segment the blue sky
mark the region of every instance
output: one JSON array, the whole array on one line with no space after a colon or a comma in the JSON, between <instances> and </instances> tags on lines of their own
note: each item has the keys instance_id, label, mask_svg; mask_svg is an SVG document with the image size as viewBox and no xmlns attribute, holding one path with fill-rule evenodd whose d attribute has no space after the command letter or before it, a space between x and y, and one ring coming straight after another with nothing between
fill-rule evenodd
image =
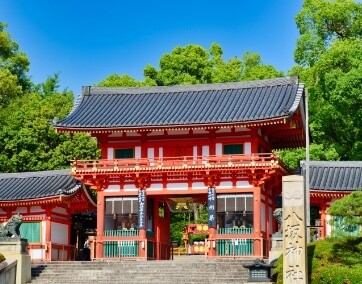
<instances>
[{"instance_id":1,"label":"blue sky","mask_svg":"<svg viewBox=\"0 0 362 284\"><path fill-rule=\"evenodd\" d=\"M112 74L127 74L138 80L143 80L143 69L148 63L158 68L158 63L163 54L171 52L174 47L190 44L198 44L208 49L213 42L220 44L224 51L223 59L227 60L232 57L242 58L244 51L259 53L264 63L273 65L279 70L286 72L294 65L293 54L299 34L295 22L295 17L302 7L302 0L239 0L219 1L189 0L179 1L105 0L101 1L89 0L22 0L0 0L0 21L8 24L7 30L13 40L19 44L19 49L25 52L30 60L30 75L35 83L44 82L48 77L60 71L60 89L68 88L77 96L81 91L81 87L97 83Z\"/></svg>"}]
</instances>

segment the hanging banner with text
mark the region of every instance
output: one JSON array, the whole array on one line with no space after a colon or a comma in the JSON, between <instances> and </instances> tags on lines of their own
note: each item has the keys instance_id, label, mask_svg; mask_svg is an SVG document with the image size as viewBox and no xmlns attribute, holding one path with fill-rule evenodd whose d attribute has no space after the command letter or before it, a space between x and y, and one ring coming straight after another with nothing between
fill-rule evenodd
<instances>
[{"instance_id":1,"label":"hanging banner with text","mask_svg":"<svg viewBox=\"0 0 362 284\"><path fill-rule=\"evenodd\" d=\"M138 190L138 229L144 229L146 225L145 226L146 214L146 190Z\"/></svg>"},{"instance_id":2,"label":"hanging banner with text","mask_svg":"<svg viewBox=\"0 0 362 284\"><path fill-rule=\"evenodd\" d=\"M213 187L209 187L208 190L208 227L211 228L216 228L216 199L215 188Z\"/></svg>"}]
</instances>

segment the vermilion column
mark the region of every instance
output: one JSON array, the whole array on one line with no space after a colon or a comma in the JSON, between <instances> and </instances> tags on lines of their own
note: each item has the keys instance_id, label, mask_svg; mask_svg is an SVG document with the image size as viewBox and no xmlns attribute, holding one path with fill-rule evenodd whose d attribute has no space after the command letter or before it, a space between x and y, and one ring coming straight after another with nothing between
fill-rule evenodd
<instances>
[{"instance_id":1,"label":"vermilion column","mask_svg":"<svg viewBox=\"0 0 362 284\"><path fill-rule=\"evenodd\" d=\"M45 227L46 227L45 237L46 249L46 258L47 260L51 260L51 212L52 208L49 206L48 205L45 209L46 213Z\"/></svg>"},{"instance_id":2,"label":"vermilion column","mask_svg":"<svg viewBox=\"0 0 362 284\"><path fill-rule=\"evenodd\" d=\"M209 237L209 249L208 253L209 257L216 256L216 236L217 230L216 232L217 220L217 211L216 207L217 205L216 192L215 187L209 187L208 190L208 217Z\"/></svg>"},{"instance_id":3,"label":"vermilion column","mask_svg":"<svg viewBox=\"0 0 362 284\"><path fill-rule=\"evenodd\" d=\"M99 242L103 240L104 234L104 221L105 215L104 217L105 211L105 205L104 192L102 191L98 191L97 196L97 225L96 246L96 258L102 258L103 256L103 251L104 253L103 247L104 246L97 242Z\"/></svg>"},{"instance_id":4,"label":"vermilion column","mask_svg":"<svg viewBox=\"0 0 362 284\"><path fill-rule=\"evenodd\" d=\"M263 256L262 249L261 236L262 238L261 229L261 191L260 187L254 187L254 196L253 194L254 200L254 238L255 236L256 240L254 243L254 254L257 256L261 257Z\"/></svg>"},{"instance_id":5,"label":"vermilion column","mask_svg":"<svg viewBox=\"0 0 362 284\"><path fill-rule=\"evenodd\" d=\"M319 234L320 232L320 239L324 239L326 234L326 224L327 226L326 217L326 204L324 200L324 203L321 204L320 216L321 218L321 223L322 229L321 227Z\"/></svg>"},{"instance_id":6,"label":"vermilion column","mask_svg":"<svg viewBox=\"0 0 362 284\"><path fill-rule=\"evenodd\" d=\"M139 240L139 256L142 257L146 258L146 247L147 241L146 228L147 228L146 224L147 216L146 195L146 190L144 189L139 189L138 192L138 220Z\"/></svg>"}]
</instances>

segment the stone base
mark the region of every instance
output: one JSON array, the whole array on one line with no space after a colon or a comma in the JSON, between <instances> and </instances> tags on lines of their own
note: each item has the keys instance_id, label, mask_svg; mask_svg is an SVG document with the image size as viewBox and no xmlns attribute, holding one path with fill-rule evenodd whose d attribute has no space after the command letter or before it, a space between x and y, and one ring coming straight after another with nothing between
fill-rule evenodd
<instances>
[{"instance_id":1,"label":"stone base","mask_svg":"<svg viewBox=\"0 0 362 284\"><path fill-rule=\"evenodd\" d=\"M16 284L25 284L31 282L31 260L30 256L27 251L28 243L26 239L12 239L6 240L2 239L0 242L0 252L4 255L6 259L12 259L17 260Z\"/></svg>"},{"instance_id":2,"label":"stone base","mask_svg":"<svg viewBox=\"0 0 362 284\"><path fill-rule=\"evenodd\" d=\"M272 247L269 253L269 263L273 263L272 262L277 260L283 253L283 239L284 238L280 237L273 236L271 239L272 243Z\"/></svg>"},{"instance_id":3,"label":"stone base","mask_svg":"<svg viewBox=\"0 0 362 284\"><path fill-rule=\"evenodd\" d=\"M275 282L244 282L244 284L275 284Z\"/></svg>"}]
</instances>

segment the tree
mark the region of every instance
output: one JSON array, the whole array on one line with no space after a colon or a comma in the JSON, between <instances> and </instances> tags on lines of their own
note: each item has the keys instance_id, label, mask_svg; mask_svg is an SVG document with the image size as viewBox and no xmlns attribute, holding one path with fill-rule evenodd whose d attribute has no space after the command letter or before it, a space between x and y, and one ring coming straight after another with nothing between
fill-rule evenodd
<instances>
[{"instance_id":1,"label":"tree","mask_svg":"<svg viewBox=\"0 0 362 284\"><path fill-rule=\"evenodd\" d=\"M295 170L299 166L299 162L306 159L306 148L298 148L300 149L284 150L277 151L277 152L281 159L290 169ZM310 159L316 161L335 161L340 159L338 154L334 148L326 148L322 145L318 144L310 144Z\"/></svg>"},{"instance_id":2,"label":"tree","mask_svg":"<svg viewBox=\"0 0 362 284\"><path fill-rule=\"evenodd\" d=\"M90 159L99 157L99 152L96 141L92 138L88 137L84 134L76 134L72 137L65 133L57 134L49 124L55 117L62 118L66 116L70 111L73 105L73 93L65 91L61 93L57 92L58 78L58 74L53 77L49 77L46 82L34 87L34 92L25 94L21 97L13 99L6 108L0 108L0 172L18 172L48 170L70 168L70 161L75 158L80 159Z\"/></svg>"},{"instance_id":3,"label":"tree","mask_svg":"<svg viewBox=\"0 0 362 284\"><path fill-rule=\"evenodd\" d=\"M282 71L278 71L271 65L266 65L262 62L261 57L259 54L250 52L251 51L248 51L243 54L243 62L244 64L241 77L241 81L248 81L266 79L272 78L283 77L284 75Z\"/></svg>"},{"instance_id":4,"label":"tree","mask_svg":"<svg viewBox=\"0 0 362 284\"><path fill-rule=\"evenodd\" d=\"M188 45L184 47L177 46L170 54L164 54L160 60L160 69L158 70L151 65L147 65L144 70L145 77L156 85L161 86L191 84L200 84L230 82L234 82L281 77L283 76L283 72L277 71L273 66L264 64L261 59L260 55L252 52L246 52L243 56L244 62L236 57L234 57L226 61L222 57L223 51L220 45L213 43L210 48L209 51L198 45Z\"/></svg>"},{"instance_id":5,"label":"tree","mask_svg":"<svg viewBox=\"0 0 362 284\"><path fill-rule=\"evenodd\" d=\"M21 95L20 88L22 92L28 91L31 87L31 82L27 74L29 67L30 62L25 53L20 51L18 45L15 41L11 40L9 33L5 31L7 24L0 22L0 104L8 103L11 98L16 96Z\"/></svg>"},{"instance_id":6,"label":"tree","mask_svg":"<svg viewBox=\"0 0 362 284\"><path fill-rule=\"evenodd\" d=\"M140 87L144 85L144 83L140 82L129 76L125 74L121 75L115 74L111 74L113 75L109 75L106 79L102 80L97 84L95 84L95 86L102 87Z\"/></svg>"},{"instance_id":7,"label":"tree","mask_svg":"<svg viewBox=\"0 0 362 284\"><path fill-rule=\"evenodd\" d=\"M328 213L335 217L330 223L335 226L343 229L340 230L349 231L353 231L362 224L362 191L354 191L349 195L345 197L334 202L328 210ZM336 231L337 235L342 235L339 229Z\"/></svg>"},{"instance_id":8,"label":"tree","mask_svg":"<svg viewBox=\"0 0 362 284\"><path fill-rule=\"evenodd\" d=\"M328 50L332 43L336 40L350 38L360 38L362 34L362 5L351 0L304 0L303 7L296 17L296 23L301 35L297 42L296 50L294 54L295 60L298 64L306 66L313 66L324 52Z\"/></svg>"},{"instance_id":9,"label":"tree","mask_svg":"<svg viewBox=\"0 0 362 284\"><path fill-rule=\"evenodd\" d=\"M289 73L299 74L309 91L309 114L311 135L315 144L329 152L328 156L343 160L358 160L362 159L361 111L362 107L361 86L361 65L362 61L361 50L362 20L362 4L347 0L336 0L332 1L322 0L304 0L303 8L296 18L296 22L301 34L295 52L295 61L303 66L294 66Z\"/></svg>"}]
</instances>

